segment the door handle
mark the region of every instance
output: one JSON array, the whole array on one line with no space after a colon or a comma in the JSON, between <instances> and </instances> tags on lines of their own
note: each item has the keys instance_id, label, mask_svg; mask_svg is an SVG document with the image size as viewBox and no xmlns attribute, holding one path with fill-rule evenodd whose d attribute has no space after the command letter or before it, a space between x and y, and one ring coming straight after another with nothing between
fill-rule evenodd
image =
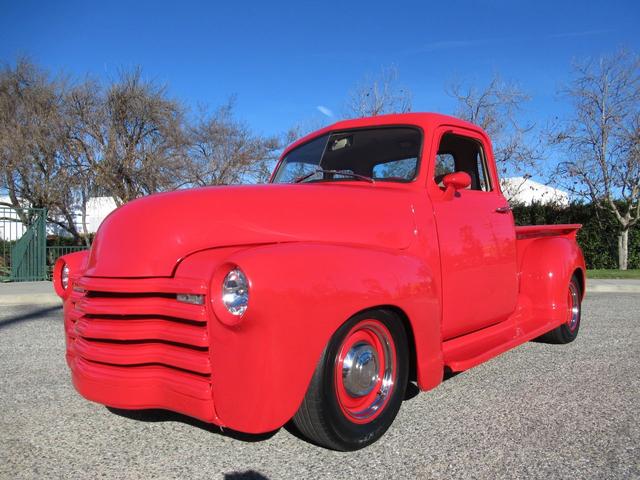
<instances>
[{"instance_id":1,"label":"door handle","mask_svg":"<svg viewBox=\"0 0 640 480\"><path fill-rule=\"evenodd\" d=\"M503 214L507 213L511 211L511 207L509 206L502 206L504 207L499 207L494 210L498 213L502 213Z\"/></svg>"}]
</instances>

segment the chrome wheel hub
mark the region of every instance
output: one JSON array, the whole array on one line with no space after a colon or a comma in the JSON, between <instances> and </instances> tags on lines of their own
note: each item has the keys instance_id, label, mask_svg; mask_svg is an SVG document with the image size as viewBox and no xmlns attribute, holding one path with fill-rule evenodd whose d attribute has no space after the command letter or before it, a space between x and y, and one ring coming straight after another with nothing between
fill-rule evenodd
<instances>
[{"instance_id":1,"label":"chrome wheel hub","mask_svg":"<svg viewBox=\"0 0 640 480\"><path fill-rule=\"evenodd\" d=\"M354 345L348 352L344 359L342 371L343 383L348 394L354 397L360 397L369 394L379 381L379 362L377 354L374 348L368 344L363 342Z\"/></svg>"},{"instance_id":2,"label":"chrome wheel hub","mask_svg":"<svg viewBox=\"0 0 640 480\"><path fill-rule=\"evenodd\" d=\"M378 371L378 356L374 348L367 343L362 342L354 345L347 354L342 365L342 380L347 393L353 397L361 397L371 392L378 382L379 378Z\"/></svg>"}]
</instances>

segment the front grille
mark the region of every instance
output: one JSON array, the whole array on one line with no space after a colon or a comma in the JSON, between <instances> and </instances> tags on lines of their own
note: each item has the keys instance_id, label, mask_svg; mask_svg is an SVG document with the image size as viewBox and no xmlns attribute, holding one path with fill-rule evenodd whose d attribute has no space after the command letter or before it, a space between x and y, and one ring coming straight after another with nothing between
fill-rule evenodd
<instances>
[{"instance_id":1,"label":"front grille","mask_svg":"<svg viewBox=\"0 0 640 480\"><path fill-rule=\"evenodd\" d=\"M177 302L176 297L177 293L205 294L207 286L197 281L175 281L171 279L101 279L84 277L75 282L73 291L65 310L68 353L71 359L114 368L114 372L126 373L125 368L133 372L155 367L154 371L163 371L176 374L180 382L192 377L200 383L204 380L210 385L212 372L210 360L206 310L204 306Z\"/></svg>"}]
</instances>

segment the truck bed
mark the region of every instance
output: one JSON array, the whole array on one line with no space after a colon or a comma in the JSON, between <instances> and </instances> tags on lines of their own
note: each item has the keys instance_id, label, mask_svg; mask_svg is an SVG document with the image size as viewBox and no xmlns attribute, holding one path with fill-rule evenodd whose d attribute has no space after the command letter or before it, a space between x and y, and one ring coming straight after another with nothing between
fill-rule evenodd
<instances>
[{"instance_id":1,"label":"truck bed","mask_svg":"<svg viewBox=\"0 0 640 480\"><path fill-rule=\"evenodd\" d=\"M580 224L556 224L552 225L541 225L515 226L516 240L516 247L518 271L522 273L522 262L525 252L530 245L538 240L547 239L551 237L564 238L570 240L573 244L578 230L583 226Z\"/></svg>"},{"instance_id":2,"label":"truck bed","mask_svg":"<svg viewBox=\"0 0 640 480\"><path fill-rule=\"evenodd\" d=\"M517 226L515 227L516 239L520 240L553 236L558 236L575 235L582 226L581 224L555 224L553 225L539 225Z\"/></svg>"}]
</instances>

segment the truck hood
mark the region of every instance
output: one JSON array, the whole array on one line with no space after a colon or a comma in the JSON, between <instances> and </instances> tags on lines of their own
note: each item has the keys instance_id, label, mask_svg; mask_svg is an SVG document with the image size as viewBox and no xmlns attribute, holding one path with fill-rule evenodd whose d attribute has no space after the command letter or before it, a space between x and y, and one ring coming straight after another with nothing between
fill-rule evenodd
<instances>
[{"instance_id":1,"label":"truck hood","mask_svg":"<svg viewBox=\"0 0 640 480\"><path fill-rule=\"evenodd\" d=\"M92 246L85 275L99 277L170 277L178 262L193 252L219 247L302 241L364 245L381 248L404 249L410 245L415 227L409 190L382 185L345 184L267 185L201 188L154 195L133 201L121 207L109 215L100 226Z\"/></svg>"}]
</instances>

